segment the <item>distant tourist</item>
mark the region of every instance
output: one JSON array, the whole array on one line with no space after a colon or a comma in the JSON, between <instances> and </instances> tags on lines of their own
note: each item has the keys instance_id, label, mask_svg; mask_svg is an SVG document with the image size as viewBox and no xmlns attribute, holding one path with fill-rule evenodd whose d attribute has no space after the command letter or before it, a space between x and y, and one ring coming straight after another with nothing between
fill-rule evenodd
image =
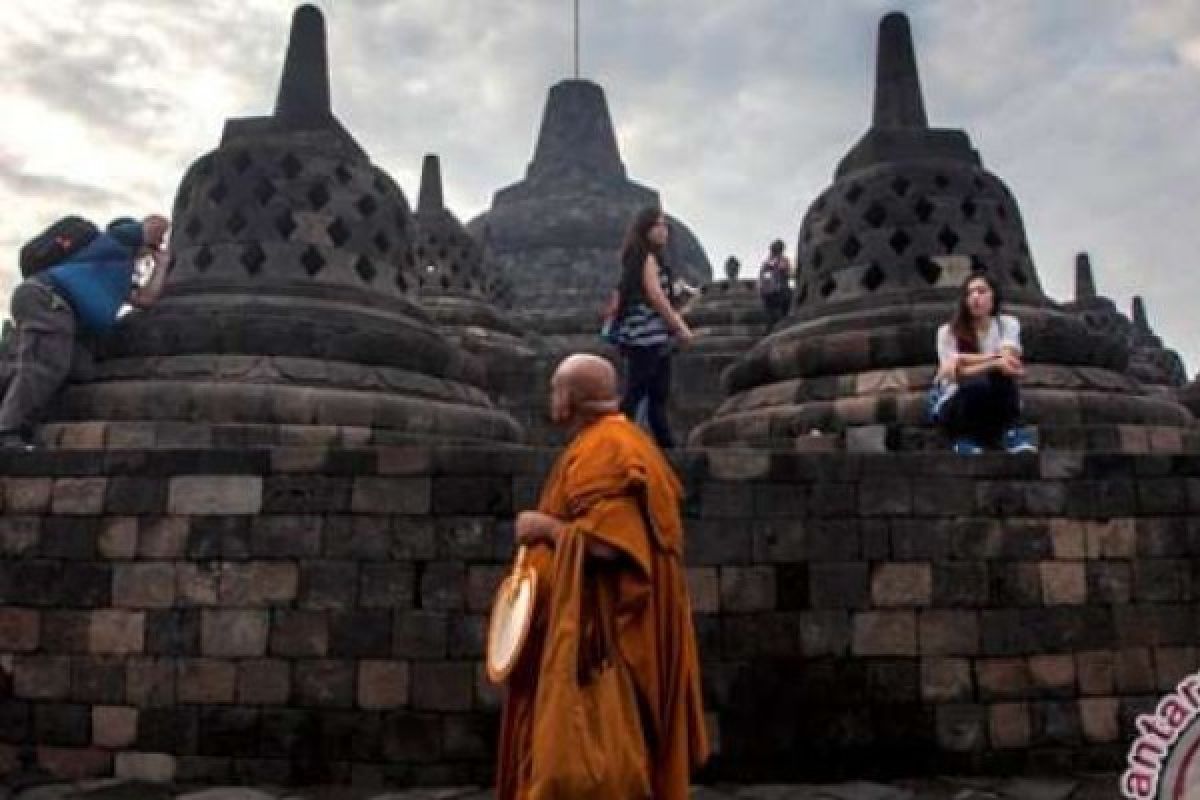
<instances>
[{"instance_id":1,"label":"distant tourist","mask_svg":"<svg viewBox=\"0 0 1200 800\"><path fill-rule=\"evenodd\" d=\"M1000 313L1002 306L998 288L984 273L974 273L964 283L956 309L950 321L938 329L936 342L939 362L935 385L930 398L930 413L952 438L954 452L968 455L981 453L985 447L1001 446L1010 453L1031 452L1037 450L1026 432L1018 427L1020 408L1018 382L1024 375L1019 319Z\"/></svg>"},{"instance_id":2,"label":"distant tourist","mask_svg":"<svg viewBox=\"0 0 1200 800\"><path fill-rule=\"evenodd\" d=\"M792 297L790 282L792 269L790 261L784 254L785 246L783 241L778 239L771 243L768 256L761 266L759 272L759 290L767 316L769 332L790 312Z\"/></svg>"},{"instance_id":3,"label":"distant tourist","mask_svg":"<svg viewBox=\"0 0 1200 800\"><path fill-rule=\"evenodd\" d=\"M620 348L625 364L625 388L621 404L621 411L631 419L636 419L640 403L646 402L645 412L650 432L660 447L669 448L675 446L666 415L671 376L670 364L673 340L686 345L693 337L693 333L675 307L675 280L670 268L663 259L668 233L666 218L660 209L650 207L639 212L627 232L620 251L620 274L617 291L617 306L613 322L613 338Z\"/></svg>"},{"instance_id":4,"label":"distant tourist","mask_svg":"<svg viewBox=\"0 0 1200 800\"><path fill-rule=\"evenodd\" d=\"M103 334L111 330L125 304L146 309L159 299L165 282L167 257L162 245L170 223L164 216L152 215L140 222L127 218L114 221L102 232L78 218L66 218L83 226L81 233L87 243L60 256L54 254L68 239L55 233L54 226L22 251L23 271L27 253L36 250L44 254L42 262L27 270L31 274L14 289L10 311L16 327L16 359L0 363L0 447L30 449L33 427L70 373L78 333ZM146 255L153 260L153 268L144 286L135 284L136 263Z\"/></svg>"}]
</instances>

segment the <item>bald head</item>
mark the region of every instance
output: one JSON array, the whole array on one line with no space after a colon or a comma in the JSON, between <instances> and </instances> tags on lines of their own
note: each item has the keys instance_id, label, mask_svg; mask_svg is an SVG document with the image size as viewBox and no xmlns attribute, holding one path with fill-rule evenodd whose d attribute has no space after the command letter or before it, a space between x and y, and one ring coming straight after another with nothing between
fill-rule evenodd
<instances>
[{"instance_id":1,"label":"bald head","mask_svg":"<svg viewBox=\"0 0 1200 800\"><path fill-rule=\"evenodd\" d=\"M557 423L564 424L600 414L616 411L618 407L617 384L617 374L611 363L602 357L589 354L573 354L564 359L556 369L552 378L552 416Z\"/></svg>"}]
</instances>

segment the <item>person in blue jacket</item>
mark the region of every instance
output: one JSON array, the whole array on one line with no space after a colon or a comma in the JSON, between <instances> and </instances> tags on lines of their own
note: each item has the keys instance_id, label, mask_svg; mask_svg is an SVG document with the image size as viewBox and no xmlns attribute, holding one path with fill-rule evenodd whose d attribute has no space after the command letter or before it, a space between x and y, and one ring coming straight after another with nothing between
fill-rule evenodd
<instances>
[{"instance_id":1,"label":"person in blue jacket","mask_svg":"<svg viewBox=\"0 0 1200 800\"><path fill-rule=\"evenodd\" d=\"M18 285L11 298L11 314L16 330L16 359L0 365L0 447L29 449L34 425L69 375L77 334L103 335L112 330L123 307L148 308L160 298L167 273L167 254L163 246L170 221L165 217L151 214L140 222L127 218L116 220L84 247L56 265L35 274ZM145 257L153 263L147 280L141 286L135 282L136 266Z\"/></svg>"}]
</instances>

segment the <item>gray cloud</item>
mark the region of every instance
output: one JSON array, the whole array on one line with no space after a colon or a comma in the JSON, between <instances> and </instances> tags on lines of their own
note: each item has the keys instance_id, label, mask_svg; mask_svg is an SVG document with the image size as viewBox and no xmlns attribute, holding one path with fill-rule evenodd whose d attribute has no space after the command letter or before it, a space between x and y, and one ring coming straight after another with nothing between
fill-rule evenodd
<instances>
[{"instance_id":1,"label":"gray cloud","mask_svg":"<svg viewBox=\"0 0 1200 800\"><path fill-rule=\"evenodd\" d=\"M1192 141L1200 123L1200 6L1192 0L1005 0L805 0L583 0L583 72L606 87L630 177L659 189L669 209L690 224L717 265L731 252L752 264L775 236L793 242L806 207L830 180L835 163L868 124L876 22L882 13L897 6L911 15L931 122L968 130L990 169L1007 182L1020 201L1044 287L1057 299L1070 300L1073 252L1091 250L1101 289L1126 308L1133 293L1145 294L1156 330L1196 368L1200 358L1190 306L1200 287L1200 272L1190 268L1197 236L1192 218L1200 204L1200 153ZM15 0L0 24L0 65L10 77L0 99L54 111L50 124L84 121L90 140L67 147L5 132L0 166L25 180L0 175L0 200L27 210L0 221L0 243L21 241L35 221L76 206L99 216L168 205L187 163L215 146L223 119L271 111L292 4L275 0L217 0L199 5L181 0L95 0L88 4L86 34L71 33L85 0ZM414 196L422 154L441 153L448 203L464 220L487 208L493 191L520 178L531 155L546 89L570 73L570 3L559 0L483 3L466 0L321 0L329 25L335 111L368 150ZM108 159L107 167L57 186L32 176L78 175L80 160Z\"/></svg>"}]
</instances>

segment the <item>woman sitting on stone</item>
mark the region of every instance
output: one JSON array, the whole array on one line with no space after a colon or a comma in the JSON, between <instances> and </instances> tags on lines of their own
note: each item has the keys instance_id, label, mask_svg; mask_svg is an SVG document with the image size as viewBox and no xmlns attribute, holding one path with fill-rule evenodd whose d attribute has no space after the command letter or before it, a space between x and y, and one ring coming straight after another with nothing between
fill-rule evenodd
<instances>
[{"instance_id":1,"label":"woman sitting on stone","mask_svg":"<svg viewBox=\"0 0 1200 800\"><path fill-rule=\"evenodd\" d=\"M636 419L642 402L646 403L645 412L650 430L660 447L667 448L675 446L665 415L670 383L670 346L673 335L683 344L691 340L692 332L672 303L674 287L672 272L662 259L667 240L668 229L665 217L659 208L645 208L636 216L625 237L620 253L621 270L618 286L618 300L615 318L616 338L625 361L625 387L621 405L622 412L631 419Z\"/></svg>"},{"instance_id":2,"label":"woman sitting on stone","mask_svg":"<svg viewBox=\"0 0 1200 800\"><path fill-rule=\"evenodd\" d=\"M983 273L974 273L965 282L954 314L949 323L941 326L937 334L938 369L932 411L933 417L952 438L954 452L961 454L979 454L987 446L1001 446L1010 453L1031 452L1037 450L1024 430L1019 428L1020 400L1017 382L1024 375L1019 319L1001 312L1001 298L993 281Z\"/></svg>"}]
</instances>

